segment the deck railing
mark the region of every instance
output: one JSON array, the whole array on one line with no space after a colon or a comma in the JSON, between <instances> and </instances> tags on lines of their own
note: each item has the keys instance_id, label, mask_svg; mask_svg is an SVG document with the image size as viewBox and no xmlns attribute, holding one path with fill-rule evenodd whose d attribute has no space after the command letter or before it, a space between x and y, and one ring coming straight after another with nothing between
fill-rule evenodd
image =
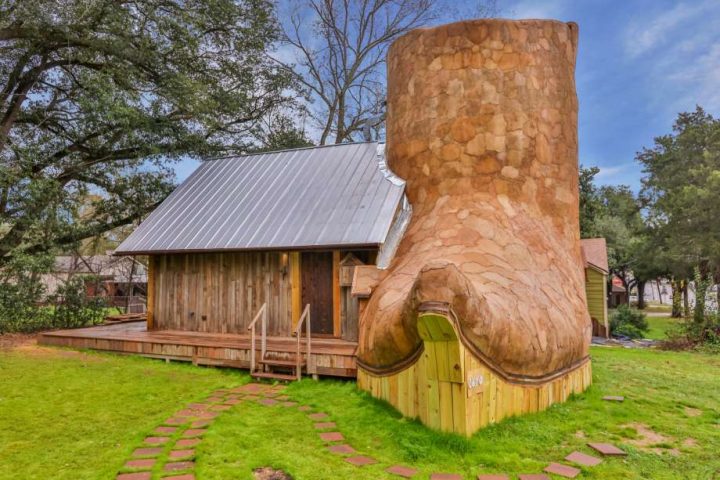
<instances>
[{"instance_id":1,"label":"deck railing","mask_svg":"<svg viewBox=\"0 0 720 480\"><path fill-rule=\"evenodd\" d=\"M302 359L301 346L302 328L304 323L306 330L306 366L308 374L315 373L313 368L311 372L311 327L310 304L306 304L302 314L297 324L295 332L297 344L296 347L296 370L297 380L300 380L302 375Z\"/></svg>"},{"instance_id":2,"label":"deck railing","mask_svg":"<svg viewBox=\"0 0 720 480\"><path fill-rule=\"evenodd\" d=\"M261 359L265 358L267 343L267 304L264 302L248 327L251 332L251 362L250 373L255 372L256 366L256 361L255 357L256 353L256 323L261 319Z\"/></svg>"}]
</instances>

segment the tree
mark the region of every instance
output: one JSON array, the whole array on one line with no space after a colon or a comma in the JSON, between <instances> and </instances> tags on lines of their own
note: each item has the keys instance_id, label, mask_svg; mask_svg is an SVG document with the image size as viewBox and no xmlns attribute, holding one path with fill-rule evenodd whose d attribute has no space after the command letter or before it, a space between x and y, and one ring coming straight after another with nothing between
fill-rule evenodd
<instances>
[{"instance_id":1,"label":"tree","mask_svg":"<svg viewBox=\"0 0 720 480\"><path fill-rule=\"evenodd\" d=\"M170 162L180 158L246 150L253 143L252 130L266 114L292 102L294 80L265 55L278 35L271 4L263 0L139 0L133 1L99 0L87 1L14 0L0 4L0 264L7 262L8 254L19 249L29 253L45 251L57 245L72 244L135 221L154 208L174 186ZM78 215L78 207L91 194L96 195L91 216Z\"/></svg>"},{"instance_id":2,"label":"tree","mask_svg":"<svg viewBox=\"0 0 720 480\"><path fill-rule=\"evenodd\" d=\"M319 145L330 142L339 143L352 141L362 129L366 120L380 113L385 95L385 73L383 68L389 45L396 39L411 30L426 25L444 16L447 3L431 0L304 0L288 2L289 10L283 23L284 39L291 51L289 60L276 56L279 63L296 75L297 80L306 87L312 104L310 112L320 131ZM495 15L498 11L495 1L480 1L469 15L480 17Z\"/></svg>"},{"instance_id":3,"label":"tree","mask_svg":"<svg viewBox=\"0 0 720 480\"><path fill-rule=\"evenodd\" d=\"M637 160L643 165L644 173L642 194L648 205L649 220L663 240L674 274L687 284L686 280L693 277L693 268L697 266L699 278L714 277L715 282L720 281L720 224L717 220L717 207L720 203L720 122L698 106L693 112L680 113L673 126L673 133L655 138L654 147L643 149L637 156Z\"/></svg>"},{"instance_id":4,"label":"tree","mask_svg":"<svg viewBox=\"0 0 720 480\"><path fill-rule=\"evenodd\" d=\"M581 164L579 170L579 199L580 221L580 230L581 238L592 238L598 236L596 225L597 218L603 206L599 194L598 190L594 183L594 178L601 170L597 167L584 168Z\"/></svg>"},{"instance_id":5,"label":"tree","mask_svg":"<svg viewBox=\"0 0 720 480\"><path fill-rule=\"evenodd\" d=\"M269 117L258 130L256 137L261 145L249 151L256 152L264 152L307 147L314 145L307 137L303 129L298 128L293 118L285 114L279 113Z\"/></svg>"}]
</instances>

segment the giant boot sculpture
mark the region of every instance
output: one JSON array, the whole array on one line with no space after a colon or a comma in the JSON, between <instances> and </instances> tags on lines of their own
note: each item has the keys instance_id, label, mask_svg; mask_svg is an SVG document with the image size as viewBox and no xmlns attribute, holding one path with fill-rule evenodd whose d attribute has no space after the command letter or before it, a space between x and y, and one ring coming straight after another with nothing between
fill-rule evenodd
<instances>
[{"instance_id":1,"label":"giant boot sculpture","mask_svg":"<svg viewBox=\"0 0 720 480\"><path fill-rule=\"evenodd\" d=\"M393 43L388 56L387 160L390 168L407 182L406 190L414 215L384 279L376 286L361 317L358 356L360 386L395 405L403 413L436 428L467 434L507 416L540 410L586 388L591 382L588 354L591 326L586 304L579 238L577 136L577 101L574 78L578 30L576 24L553 21L476 20L413 31Z\"/></svg>"}]
</instances>

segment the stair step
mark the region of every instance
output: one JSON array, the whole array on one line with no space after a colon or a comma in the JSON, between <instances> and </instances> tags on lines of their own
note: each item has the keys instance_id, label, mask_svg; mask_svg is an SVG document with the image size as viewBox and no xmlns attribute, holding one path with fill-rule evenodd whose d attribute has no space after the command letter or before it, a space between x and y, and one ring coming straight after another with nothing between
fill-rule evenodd
<instances>
[{"instance_id":1,"label":"stair step","mask_svg":"<svg viewBox=\"0 0 720 480\"><path fill-rule=\"evenodd\" d=\"M285 367L289 368L293 368L297 366L297 363L295 359L285 359L271 358L266 357L266 358L259 360L259 363L271 366ZM300 365L302 367L307 365L305 359L302 359Z\"/></svg>"},{"instance_id":2,"label":"stair step","mask_svg":"<svg viewBox=\"0 0 720 480\"><path fill-rule=\"evenodd\" d=\"M277 373L273 372L252 372L251 375L252 377L257 378L272 379L286 381L294 381L298 378L294 375Z\"/></svg>"}]
</instances>

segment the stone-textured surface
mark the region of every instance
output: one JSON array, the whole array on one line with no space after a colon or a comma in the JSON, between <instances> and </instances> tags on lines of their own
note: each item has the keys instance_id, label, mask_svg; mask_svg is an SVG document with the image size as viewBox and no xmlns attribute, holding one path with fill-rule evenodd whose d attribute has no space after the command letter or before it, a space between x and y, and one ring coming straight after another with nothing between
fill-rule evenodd
<instances>
[{"instance_id":1,"label":"stone-textured surface","mask_svg":"<svg viewBox=\"0 0 720 480\"><path fill-rule=\"evenodd\" d=\"M569 466L557 463L552 463L544 469L545 472L560 476L567 478L574 478L578 476L581 472L581 470L574 467Z\"/></svg>"},{"instance_id":2,"label":"stone-textured surface","mask_svg":"<svg viewBox=\"0 0 720 480\"><path fill-rule=\"evenodd\" d=\"M374 290L360 322L359 357L364 364L377 370L388 369L408 358L421 346L416 326L418 305L425 301L448 302L456 313L463 336L499 369L510 375L540 377L572 365L588 355L591 327L586 305L578 221L577 105L574 78L578 26L556 21L476 20L413 31L393 43L388 56L387 158L394 173L407 180L407 194L413 207L413 217L387 275Z\"/></svg>"},{"instance_id":3,"label":"stone-textured surface","mask_svg":"<svg viewBox=\"0 0 720 480\"><path fill-rule=\"evenodd\" d=\"M406 478L411 478L419 472L416 469L400 465L395 465L385 469L388 473Z\"/></svg>"},{"instance_id":4,"label":"stone-textured surface","mask_svg":"<svg viewBox=\"0 0 720 480\"><path fill-rule=\"evenodd\" d=\"M602 463L602 459L576 451L575 451L565 457L565 460L571 462L581 465L586 466L595 466Z\"/></svg>"},{"instance_id":5,"label":"stone-textured surface","mask_svg":"<svg viewBox=\"0 0 720 480\"><path fill-rule=\"evenodd\" d=\"M587 445L591 448L606 456L626 456L627 453L614 445L606 443L588 443Z\"/></svg>"}]
</instances>

